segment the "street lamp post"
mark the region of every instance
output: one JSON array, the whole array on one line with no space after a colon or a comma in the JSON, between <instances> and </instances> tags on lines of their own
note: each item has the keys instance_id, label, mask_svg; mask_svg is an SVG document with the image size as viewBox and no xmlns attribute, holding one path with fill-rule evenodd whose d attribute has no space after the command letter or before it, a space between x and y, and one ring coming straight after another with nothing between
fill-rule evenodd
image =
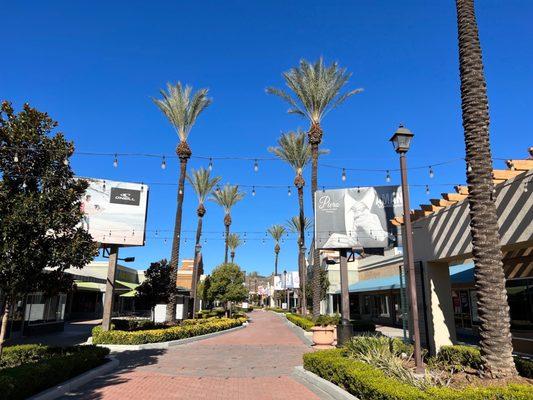
<instances>
[{"instance_id":1,"label":"street lamp post","mask_svg":"<svg viewBox=\"0 0 533 400\"><path fill-rule=\"evenodd\" d=\"M283 271L284 281L284 287L286 295L286 298L287 310L290 310L289 301L289 297L287 285L287 271L285 270Z\"/></svg>"},{"instance_id":2,"label":"street lamp post","mask_svg":"<svg viewBox=\"0 0 533 400\"><path fill-rule=\"evenodd\" d=\"M417 373L423 373L424 367L421 355L420 336L418 316L417 295L416 291L414 261L413 258L413 248L412 229L410 211L408 183L407 178L406 154L409 149L414 134L409 130L401 125L393 135L390 140L393 144L395 150L400 156L401 183L402 187L404 222L405 233L404 242L404 249L409 279L408 283L409 293L409 298L411 309L412 323L414 346L414 354L416 369Z\"/></svg>"}]
</instances>

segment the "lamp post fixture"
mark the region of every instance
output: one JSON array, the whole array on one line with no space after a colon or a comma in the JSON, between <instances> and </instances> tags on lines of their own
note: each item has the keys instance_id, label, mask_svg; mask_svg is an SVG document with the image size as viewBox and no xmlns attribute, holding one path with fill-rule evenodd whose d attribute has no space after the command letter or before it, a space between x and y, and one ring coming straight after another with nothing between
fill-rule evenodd
<instances>
[{"instance_id":1,"label":"lamp post fixture","mask_svg":"<svg viewBox=\"0 0 533 400\"><path fill-rule=\"evenodd\" d=\"M406 154L410 147L411 141L414 135L411 131L400 124L400 126L390 139L393 145L395 150L400 156L401 183L402 187L403 205L405 235L403 244L404 248L409 280L408 285L412 319L412 335L414 342L414 354L416 369L417 373L423 373L424 367L421 355L420 336L417 300L413 254L413 245L409 198L409 193L407 177Z\"/></svg>"}]
</instances>

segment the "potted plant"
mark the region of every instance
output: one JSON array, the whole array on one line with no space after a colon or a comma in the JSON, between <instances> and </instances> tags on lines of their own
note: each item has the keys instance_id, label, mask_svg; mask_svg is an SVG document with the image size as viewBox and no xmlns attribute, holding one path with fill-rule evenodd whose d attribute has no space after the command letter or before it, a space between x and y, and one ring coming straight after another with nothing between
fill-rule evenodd
<instances>
[{"instance_id":1,"label":"potted plant","mask_svg":"<svg viewBox=\"0 0 533 400\"><path fill-rule=\"evenodd\" d=\"M320 315L315 321L315 326L311 330L313 334L313 344L315 348L320 349L328 349L333 347L336 339L335 336L336 326L338 322L338 317L324 315Z\"/></svg>"}]
</instances>

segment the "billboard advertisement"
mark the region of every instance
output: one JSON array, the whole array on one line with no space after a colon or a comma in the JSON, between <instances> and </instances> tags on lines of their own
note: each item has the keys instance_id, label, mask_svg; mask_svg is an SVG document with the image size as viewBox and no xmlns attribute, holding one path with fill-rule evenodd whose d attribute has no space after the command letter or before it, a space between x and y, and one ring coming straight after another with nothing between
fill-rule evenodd
<instances>
[{"instance_id":1,"label":"billboard advertisement","mask_svg":"<svg viewBox=\"0 0 533 400\"><path fill-rule=\"evenodd\" d=\"M282 274L274 276L274 290L297 289L300 287L300 282L299 273L296 271L288 271L286 275Z\"/></svg>"},{"instance_id":2,"label":"billboard advertisement","mask_svg":"<svg viewBox=\"0 0 533 400\"><path fill-rule=\"evenodd\" d=\"M398 228L390 223L390 219L403 214L402 206L403 202L400 186L379 186L375 187L366 187L326 190L320 190L315 193L315 235L317 249L382 249L401 245L398 241Z\"/></svg>"},{"instance_id":3,"label":"billboard advertisement","mask_svg":"<svg viewBox=\"0 0 533 400\"><path fill-rule=\"evenodd\" d=\"M81 178L89 182L89 186L83 196L81 207L84 214L81 226L90 233L95 241L103 245L136 246L143 246L145 242L145 232L148 197L148 187L143 184L120 182L90 178Z\"/></svg>"}]
</instances>

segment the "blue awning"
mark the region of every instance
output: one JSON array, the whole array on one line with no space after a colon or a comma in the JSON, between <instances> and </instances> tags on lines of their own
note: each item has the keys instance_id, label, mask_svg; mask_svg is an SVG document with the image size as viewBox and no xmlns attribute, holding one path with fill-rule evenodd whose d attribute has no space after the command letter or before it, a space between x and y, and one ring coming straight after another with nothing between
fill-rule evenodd
<instances>
[{"instance_id":1,"label":"blue awning","mask_svg":"<svg viewBox=\"0 0 533 400\"><path fill-rule=\"evenodd\" d=\"M386 277L378 278L360 281L349 286L349 293L381 291L395 289L400 289L400 279L398 274ZM450 276L452 284L463 284L472 283L474 279L474 267L473 263L464 264L450 267ZM336 292L340 294L340 291Z\"/></svg>"}]
</instances>

